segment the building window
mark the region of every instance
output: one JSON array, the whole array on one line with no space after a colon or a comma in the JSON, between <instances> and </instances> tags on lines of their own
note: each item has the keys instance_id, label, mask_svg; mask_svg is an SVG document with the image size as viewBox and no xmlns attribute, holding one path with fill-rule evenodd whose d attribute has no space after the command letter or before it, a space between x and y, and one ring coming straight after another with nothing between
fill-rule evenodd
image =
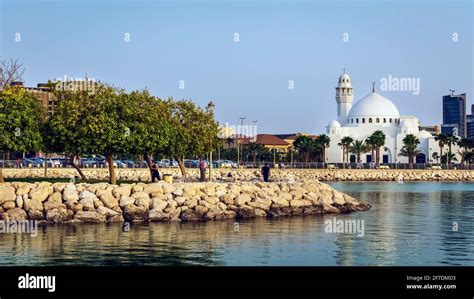
<instances>
[{"instance_id":1,"label":"building window","mask_svg":"<svg viewBox=\"0 0 474 299\"><path fill-rule=\"evenodd\" d=\"M383 118L383 123L386 123L386 118Z\"/></svg>"},{"instance_id":2,"label":"building window","mask_svg":"<svg viewBox=\"0 0 474 299\"><path fill-rule=\"evenodd\" d=\"M390 118L389 121L389 123L392 123L392 118Z\"/></svg>"},{"instance_id":3,"label":"building window","mask_svg":"<svg viewBox=\"0 0 474 299\"><path fill-rule=\"evenodd\" d=\"M354 119L351 119L351 123L354 123Z\"/></svg>"},{"instance_id":4,"label":"building window","mask_svg":"<svg viewBox=\"0 0 474 299\"><path fill-rule=\"evenodd\" d=\"M357 123L359 123L359 119L357 117L356 122Z\"/></svg>"},{"instance_id":5,"label":"building window","mask_svg":"<svg viewBox=\"0 0 474 299\"><path fill-rule=\"evenodd\" d=\"M369 123L372 123L372 118L369 118Z\"/></svg>"},{"instance_id":6,"label":"building window","mask_svg":"<svg viewBox=\"0 0 474 299\"><path fill-rule=\"evenodd\" d=\"M365 123L365 118L362 118L362 123Z\"/></svg>"},{"instance_id":7,"label":"building window","mask_svg":"<svg viewBox=\"0 0 474 299\"><path fill-rule=\"evenodd\" d=\"M378 118L376 118L376 123L380 123L380 119Z\"/></svg>"}]
</instances>

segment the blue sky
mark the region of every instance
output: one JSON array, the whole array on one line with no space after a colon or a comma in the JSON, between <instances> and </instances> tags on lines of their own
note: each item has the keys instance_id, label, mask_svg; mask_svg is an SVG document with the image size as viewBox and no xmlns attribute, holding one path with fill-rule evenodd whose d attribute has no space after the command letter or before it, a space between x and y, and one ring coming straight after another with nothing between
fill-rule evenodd
<instances>
[{"instance_id":1,"label":"blue sky","mask_svg":"<svg viewBox=\"0 0 474 299\"><path fill-rule=\"evenodd\" d=\"M32 86L37 83L65 76L76 78L86 75L130 90L148 88L155 96L191 99L204 106L213 98L216 104L216 116L221 123L240 124L238 117L245 116L248 124L258 119L258 133L324 132L326 124L336 118L335 89L338 77L344 67L352 78L356 101L371 91L371 82L388 76L420 78L421 93L415 96L409 91L379 92L396 103L402 115L417 115L425 126L442 122L441 98L452 89L467 93L469 109L473 99L473 1L257 1L85 1L1 0L1 35L0 54L2 58L17 58L24 64L26 85ZM294 80L294 90L288 89L288 80ZM21 33L21 42L15 42L15 33ZM234 43L234 33L239 33L240 41ZM179 89L179 80L184 80L185 89ZM130 42L123 41L126 33L130 33ZM349 42L343 41L344 33L349 33ZM458 42L453 42L453 33L458 33Z\"/></svg>"}]
</instances>

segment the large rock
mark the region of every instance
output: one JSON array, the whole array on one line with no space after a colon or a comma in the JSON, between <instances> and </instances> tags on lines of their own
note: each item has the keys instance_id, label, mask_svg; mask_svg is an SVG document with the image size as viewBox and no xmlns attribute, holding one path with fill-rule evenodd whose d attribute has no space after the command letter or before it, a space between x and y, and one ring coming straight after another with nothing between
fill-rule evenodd
<instances>
[{"instance_id":1,"label":"large rock","mask_svg":"<svg viewBox=\"0 0 474 299\"><path fill-rule=\"evenodd\" d=\"M62 197L61 193L58 192L54 192L54 193L50 195L47 201L43 203L44 209L47 211L52 209L61 207L62 205Z\"/></svg>"},{"instance_id":2,"label":"large rock","mask_svg":"<svg viewBox=\"0 0 474 299\"><path fill-rule=\"evenodd\" d=\"M159 183L153 183L148 185L144 188L144 192L150 195L156 195L163 194L163 189L161 184Z\"/></svg>"},{"instance_id":3,"label":"large rock","mask_svg":"<svg viewBox=\"0 0 474 299\"><path fill-rule=\"evenodd\" d=\"M100 207L97 210L98 213L107 216L105 217L118 216L119 214L119 213L115 211L104 206Z\"/></svg>"},{"instance_id":4,"label":"large rock","mask_svg":"<svg viewBox=\"0 0 474 299\"><path fill-rule=\"evenodd\" d=\"M123 197L121 196L129 197L131 194L132 186L130 185L121 185L113 190L113 193L114 197L119 198Z\"/></svg>"},{"instance_id":5,"label":"large rock","mask_svg":"<svg viewBox=\"0 0 474 299\"><path fill-rule=\"evenodd\" d=\"M79 196L78 194L75 186L71 184L68 184L63 191L63 201L68 201L73 200L77 201L79 200Z\"/></svg>"},{"instance_id":6,"label":"large rock","mask_svg":"<svg viewBox=\"0 0 474 299\"><path fill-rule=\"evenodd\" d=\"M242 206L246 204L247 202L251 201L251 197L247 194L240 194L240 195L236 197L234 201L236 206Z\"/></svg>"},{"instance_id":7,"label":"large rock","mask_svg":"<svg viewBox=\"0 0 474 299\"><path fill-rule=\"evenodd\" d=\"M30 220L44 220L44 215L43 211L37 210L29 210L28 212L28 216Z\"/></svg>"},{"instance_id":8,"label":"large rock","mask_svg":"<svg viewBox=\"0 0 474 299\"><path fill-rule=\"evenodd\" d=\"M51 195L53 192L53 187L51 186L46 186L48 187L38 188L40 187L34 188L29 192L29 198L43 202L48 199L49 195Z\"/></svg>"},{"instance_id":9,"label":"large rock","mask_svg":"<svg viewBox=\"0 0 474 299\"><path fill-rule=\"evenodd\" d=\"M124 217L127 221L136 222L147 221L148 219L148 215L149 209L148 209L143 206L137 206L133 204L129 204L124 207L123 215Z\"/></svg>"},{"instance_id":10,"label":"large rock","mask_svg":"<svg viewBox=\"0 0 474 299\"><path fill-rule=\"evenodd\" d=\"M122 207L123 207L129 204L133 204L134 203L136 199L131 197L123 197L120 199L119 206Z\"/></svg>"},{"instance_id":11,"label":"large rock","mask_svg":"<svg viewBox=\"0 0 474 299\"><path fill-rule=\"evenodd\" d=\"M156 211L158 211L160 212L168 206L168 203L165 201L159 198L152 198L151 201L150 208Z\"/></svg>"},{"instance_id":12,"label":"large rock","mask_svg":"<svg viewBox=\"0 0 474 299\"><path fill-rule=\"evenodd\" d=\"M6 211L12 209L16 207L16 202L14 201L7 201L9 202L5 202L2 206L2 208Z\"/></svg>"},{"instance_id":13,"label":"large rock","mask_svg":"<svg viewBox=\"0 0 474 299\"><path fill-rule=\"evenodd\" d=\"M84 198L80 200L79 203L82 204L85 211L93 211L95 210L94 199L92 198Z\"/></svg>"},{"instance_id":14,"label":"large rock","mask_svg":"<svg viewBox=\"0 0 474 299\"><path fill-rule=\"evenodd\" d=\"M64 208L56 208L51 210L47 211L46 216L46 220L50 222L57 223L62 223L70 220L74 218L74 214L72 210L68 210Z\"/></svg>"},{"instance_id":15,"label":"large rock","mask_svg":"<svg viewBox=\"0 0 474 299\"><path fill-rule=\"evenodd\" d=\"M23 209L19 208L13 208L15 209L8 210L5 214L7 215L7 219L11 221L19 221L28 220L27 214L26 213Z\"/></svg>"},{"instance_id":16,"label":"large rock","mask_svg":"<svg viewBox=\"0 0 474 299\"><path fill-rule=\"evenodd\" d=\"M106 192L100 195L100 199L104 205L106 207L112 209L115 207L119 206L119 203L117 199L109 192Z\"/></svg>"},{"instance_id":17,"label":"large rock","mask_svg":"<svg viewBox=\"0 0 474 299\"><path fill-rule=\"evenodd\" d=\"M97 212L91 211L79 211L74 215L74 219L78 220L82 222L91 223L98 223L105 222L106 220L106 216L101 214Z\"/></svg>"},{"instance_id":18,"label":"large rock","mask_svg":"<svg viewBox=\"0 0 474 299\"><path fill-rule=\"evenodd\" d=\"M79 197L80 200L85 199L91 199L93 200L97 198L97 196L93 192L86 190L80 192Z\"/></svg>"},{"instance_id":19,"label":"large rock","mask_svg":"<svg viewBox=\"0 0 474 299\"><path fill-rule=\"evenodd\" d=\"M26 199L24 203L24 207L26 211L34 210L43 211L43 205L41 202L41 201L34 199Z\"/></svg>"},{"instance_id":20,"label":"large rock","mask_svg":"<svg viewBox=\"0 0 474 299\"><path fill-rule=\"evenodd\" d=\"M16 199L15 188L11 186L3 185L5 186L0 186L0 205L2 205L6 202L13 201L13 203Z\"/></svg>"}]
</instances>

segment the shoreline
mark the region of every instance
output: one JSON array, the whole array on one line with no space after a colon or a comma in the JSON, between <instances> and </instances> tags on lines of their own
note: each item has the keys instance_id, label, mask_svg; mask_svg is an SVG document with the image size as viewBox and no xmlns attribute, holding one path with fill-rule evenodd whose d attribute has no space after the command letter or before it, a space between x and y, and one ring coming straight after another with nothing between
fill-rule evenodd
<instances>
[{"instance_id":1,"label":"shoreline","mask_svg":"<svg viewBox=\"0 0 474 299\"><path fill-rule=\"evenodd\" d=\"M211 220L265 217L269 218L285 216L336 214L370 210L371 206L333 188L327 184L315 181L291 183L281 182L266 183L260 182L208 183L177 183L171 184L163 182L149 184L141 183L112 185L105 183L88 184L56 183L43 182L35 183L12 182L0 184L0 216L5 221L34 220L45 223L159 222L204 221Z\"/></svg>"}]
</instances>

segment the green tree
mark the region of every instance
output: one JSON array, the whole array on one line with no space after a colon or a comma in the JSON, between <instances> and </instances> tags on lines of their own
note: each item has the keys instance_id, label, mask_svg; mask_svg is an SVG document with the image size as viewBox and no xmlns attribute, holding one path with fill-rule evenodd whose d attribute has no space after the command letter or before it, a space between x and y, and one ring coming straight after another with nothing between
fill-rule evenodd
<instances>
[{"instance_id":1,"label":"green tree","mask_svg":"<svg viewBox=\"0 0 474 299\"><path fill-rule=\"evenodd\" d=\"M245 148L245 149L250 157L252 157L254 166L256 163L257 157L262 153L266 151L266 148L261 144L254 142L249 142L249 143Z\"/></svg>"},{"instance_id":2,"label":"green tree","mask_svg":"<svg viewBox=\"0 0 474 299\"><path fill-rule=\"evenodd\" d=\"M349 159L349 149L354 139L349 136L346 136L342 138L338 144L342 149L343 155L343 164L345 168L345 163L347 163Z\"/></svg>"},{"instance_id":3,"label":"green tree","mask_svg":"<svg viewBox=\"0 0 474 299\"><path fill-rule=\"evenodd\" d=\"M452 145L458 144L459 140L459 137L454 135L448 135L447 138L446 143L447 141L448 149L449 153L452 153ZM448 164L451 164L451 155L447 155L448 158L447 161Z\"/></svg>"},{"instance_id":4,"label":"green tree","mask_svg":"<svg viewBox=\"0 0 474 299\"><path fill-rule=\"evenodd\" d=\"M368 148L364 140L354 140L351 145L349 149L350 151L351 152L355 154L357 158L357 163L361 162L361 156L362 154L367 152L368 150Z\"/></svg>"},{"instance_id":5,"label":"green tree","mask_svg":"<svg viewBox=\"0 0 474 299\"><path fill-rule=\"evenodd\" d=\"M400 156L404 156L408 157L409 163L412 168L414 157L421 152L418 148L418 146L420 143L419 139L414 135L412 134L407 134L402 141L403 142L403 146L400 151Z\"/></svg>"},{"instance_id":6,"label":"green tree","mask_svg":"<svg viewBox=\"0 0 474 299\"><path fill-rule=\"evenodd\" d=\"M438 164L439 162L440 156L437 152L433 152L432 157Z\"/></svg>"},{"instance_id":7,"label":"green tree","mask_svg":"<svg viewBox=\"0 0 474 299\"><path fill-rule=\"evenodd\" d=\"M109 180L110 184L116 184L115 170L113 163L114 155L130 151L130 139L131 131L129 127L130 115L134 111L129 96L122 90L99 84L93 93L86 91L57 91L59 102L54 114L50 119L49 128L51 134L50 141L55 148L63 146L64 151L70 158L71 163L79 172L82 178L85 178L79 168L74 162L74 157L78 157L84 154L103 154L107 160L109 171Z\"/></svg>"},{"instance_id":8,"label":"green tree","mask_svg":"<svg viewBox=\"0 0 474 299\"><path fill-rule=\"evenodd\" d=\"M443 157L443 149L444 147L447 143L447 139L448 139L447 135L443 134L439 134L435 136L435 141L437 141L440 148L440 157Z\"/></svg>"},{"instance_id":9,"label":"green tree","mask_svg":"<svg viewBox=\"0 0 474 299\"><path fill-rule=\"evenodd\" d=\"M190 101L182 100L174 102L171 98L167 102L171 109L170 120L171 128L170 141L165 151L167 155L175 158L179 165L182 175L186 180L186 170L184 166L183 160L185 156L198 156L208 152L217 146L219 128L217 123L214 119L214 115L205 111L205 110Z\"/></svg>"},{"instance_id":10,"label":"green tree","mask_svg":"<svg viewBox=\"0 0 474 299\"><path fill-rule=\"evenodd\" d=\"M293 146L303 159L305 163L309 162L310 155L316 150L316 144L313 139L307 136L301 135L300 134L293 142Z\"/></svg>"},{"instance_id":11,"label":"green tree","mask_svg":"<svg viewBox=\"0 0 474 299\"><path fill-rule=\"evenodd\" d=\"M134 91L128 94L129 110L126 114L128 126L130 133L128 147L128 152L137 155L141 155L147 163L150 172L150 176L152 175L151 162L151 156L157 156L165 152L170 141L172 129L170 124L171 112L170 105L156 97L150 95L149 91L145 90L143 91Z\"/></svg>"},{"instance_id":12,"label":"green tree","mask_svg":"<svg viewBox=\"0 0 474 299\"><path fill-rule=\"evenodd\" d=\"M326 158L326 148L329 147L331 141L329 136L325 134L320 134L316 140L316 143L321 150L322 154L322 159L325 164Z\"/></svg>"},{"instance_id":13,"label":"green tree","mask_svg":"<svg viewBox=\"0 0 474 299\"><path fill-rule=\"evenodd\" d=\"M375 152L375 161L378 166L380 163L380 148L384 146L386 137L383 131L379 130L375 131L373 134L368 137L372 151L373 152Z\"/></svg>"},{"instance_id":14,"label":"green tree","mask_svg":"<svg viewBox=\"0 0 474 299\"><path fill-rule=\"evenodd\" d=\"M46 113L35 96L20 87L11 87L7 86L0 94L0 151L4 151L22 152L37 151L41 149L43 140L41 130L46 114ZM0 182L3 182L3 175L1 167L0 170Z\"/></svg>"}]
</instances>

